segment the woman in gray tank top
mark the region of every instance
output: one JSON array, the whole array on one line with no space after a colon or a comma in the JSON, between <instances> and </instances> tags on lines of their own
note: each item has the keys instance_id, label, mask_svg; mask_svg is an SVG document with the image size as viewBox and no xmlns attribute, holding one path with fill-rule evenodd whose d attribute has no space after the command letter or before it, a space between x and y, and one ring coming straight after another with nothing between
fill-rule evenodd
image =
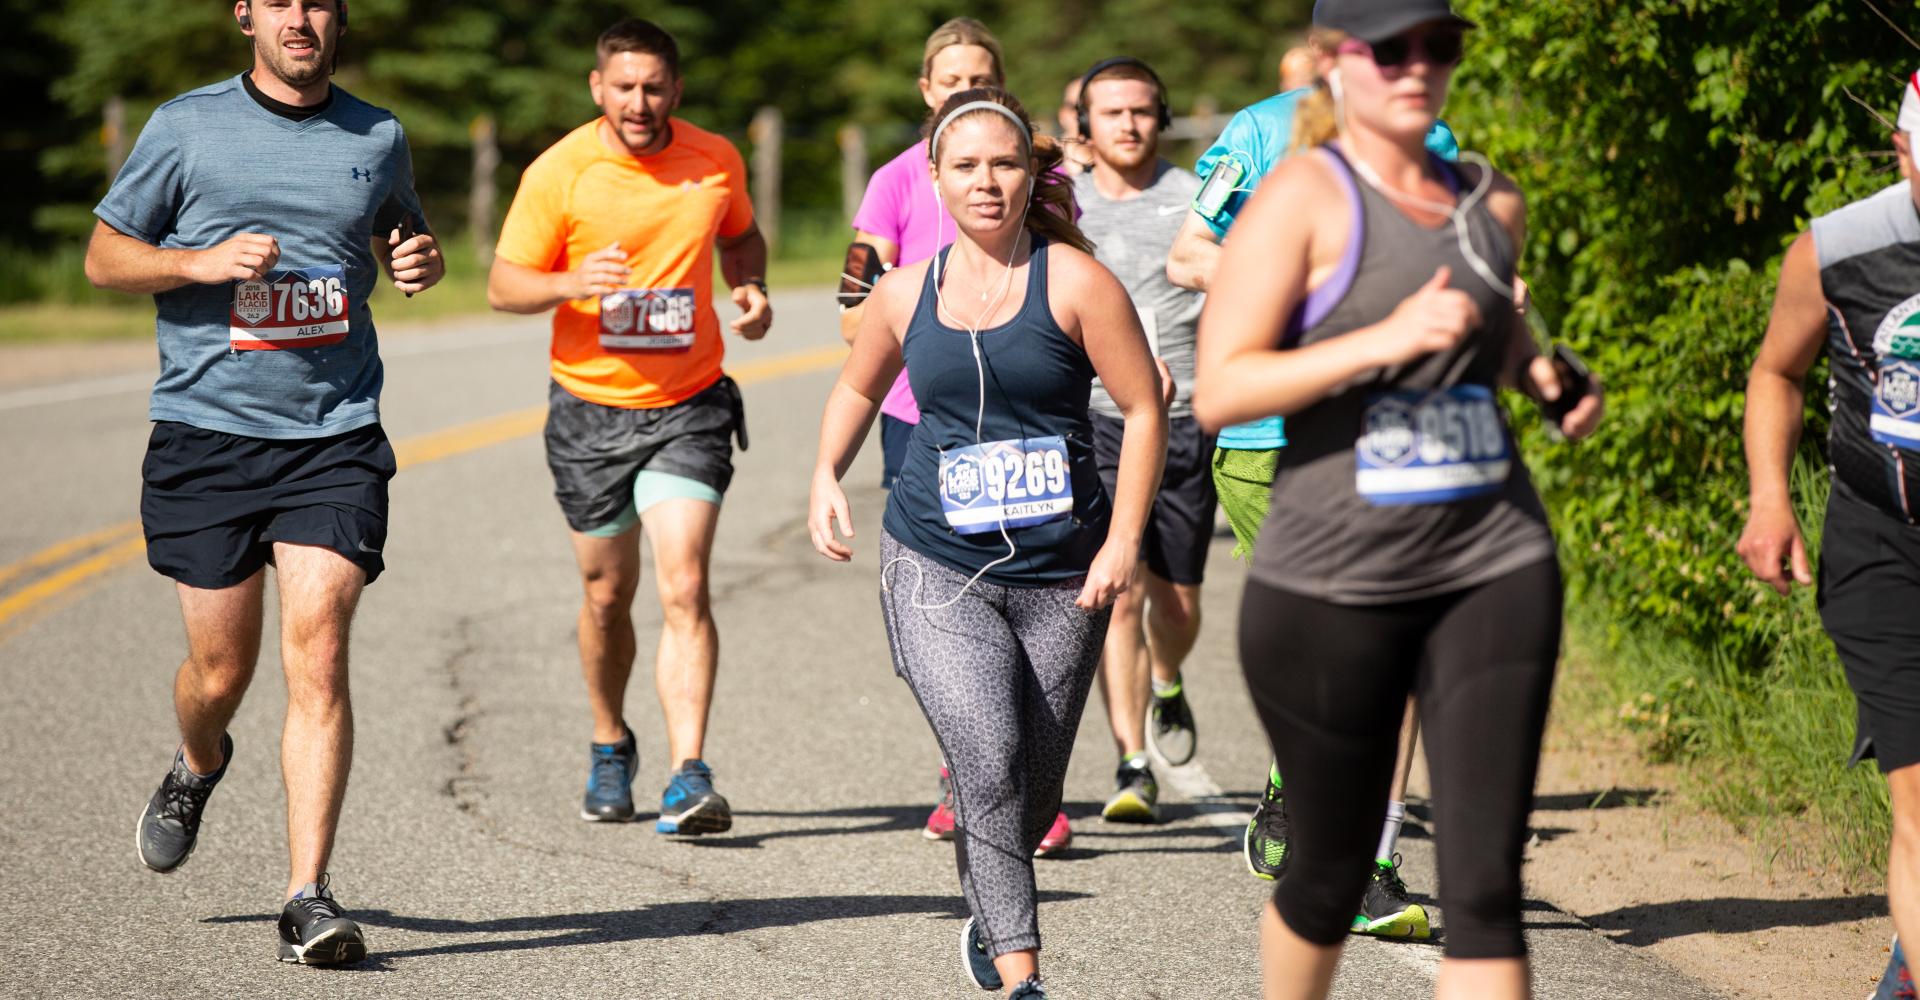
<instances>
[{"instance_id":1,"label":"woman in gray tank top","mask_svg":"<svg viewBox=\"0 0 1920 1000\"><path fill-rule=\"evenodd\" d=\"M1228 241L1202 320L1194 401L1196 416L1213 427L1283 414L1289 431L1242 607L1240 637L1243 668L1280 766L1292 828L1290 867L1261 923L1268 996L1325 996L1369 873L1371 836L1385 803L1404 701L1414 693L1427 730L1448 956L1438 982L1438 997L1523 998L1530 992L1520 920L1520 859L1560 632L1560 582L1552 537L1495 393L1542 370L1513 302L1514 268L1526 233L1520 192L1488 166L1454 169L1423 148L1470 25L1439 0L1321 0L1314 32L1339 140L1281 163L1258 188ZM1598 420L1597 397L1570 413L1562 428L1579 437Z\"/></svg>"}]
</instances>

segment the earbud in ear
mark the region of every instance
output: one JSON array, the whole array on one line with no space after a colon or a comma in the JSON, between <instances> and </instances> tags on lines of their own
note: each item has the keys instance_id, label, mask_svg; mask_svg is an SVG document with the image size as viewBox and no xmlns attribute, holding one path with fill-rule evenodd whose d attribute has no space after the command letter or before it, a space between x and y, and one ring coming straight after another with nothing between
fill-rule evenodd
<instances>
[{"instance_id":1,"label":"earbud in ear","mask_svg":"<svg viewBox=\"0 0 1920 1000\"><path fill-rule=\"evenodd\" d=\"M250 13L242 13L238 15L238 23L240 28L245 32L252 32L253 26Z\"/></svg>"},{"instance_id":2,"label":"earbud in ear","mask_svg":"<svg viewBox=\"0 0 1920 1000\"><path fill-rule=\"evenodd\" d=\"M1328 72L1326 79L1333 99L1337 102L1343 101L1343 87L1341 79L1341 71L1336 67Z\"/></svg>"}]
</instances>

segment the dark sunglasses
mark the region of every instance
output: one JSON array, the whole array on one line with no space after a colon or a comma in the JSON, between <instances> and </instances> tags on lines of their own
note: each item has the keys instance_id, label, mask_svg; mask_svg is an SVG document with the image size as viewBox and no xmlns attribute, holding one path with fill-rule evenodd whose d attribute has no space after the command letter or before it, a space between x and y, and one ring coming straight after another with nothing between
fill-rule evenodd
<instances>
[{"instance_id":1,"label":"dark sunglasses","mask_svg":"<svg viewBox=\"0 0 1920 1000\"><path fill-rule=\"evenodd\" d=\"M1404 33L1373 43L1353 38L1342 42L1338 48L1339 53L1367 55L1381 68L1396 68L1404 66L1417 54L1433 65L1444 67L1457 64L1462 57L1464 36L1459 28L1439 28L1428 31Z\"/></svg>"}]
</instances>

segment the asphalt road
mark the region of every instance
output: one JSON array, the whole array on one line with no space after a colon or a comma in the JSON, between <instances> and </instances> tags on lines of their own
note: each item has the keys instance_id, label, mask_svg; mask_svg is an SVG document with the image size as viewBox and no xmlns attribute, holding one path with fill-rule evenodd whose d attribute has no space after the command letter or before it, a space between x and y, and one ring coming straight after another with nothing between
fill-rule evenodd
<instances>
[{"instance_id":1,"label":"asphalt road","mask_svg":"<svg viewBox=\"0 0 1920 1000\"><path fill-rule=\"evenodd\" d=\"M646 823L595 826L576 819L590 733L572 635L579 588L537 437L545 386L544 320L485 319L393 333L387 339L386 426L407 464L394 485L387 573L363 598L352 643L358 750L332 870L338 897L367 927L374 957L354 970L306 970L273 960L285 854L277 749L284 698L272 625L255 685L233 728L237 750L189 864L168 877L143 870L133 853L132 827L177 742L168 692L184 644L172 586L145 567L134 521L146 428L143 372L0 392L0 754L0 995L11 997L360 996L975 997L958 970L957 934L963 914L949 847L917 835L935 793L935 744L889 662L876 600L877 447L847 477L858 533L853 565L832 565L810 551L803 516L819 411L838 365L831 299L789 292L766 342L729 345L729 365L744 381L752 437L721 520L713 577L723 659L707 756L738 817L732 833L696 841L662 839ZM1070 998L1257 997L1256 914L1269 889L1242 867L1238 836L1261 788L1266 754L1231 644L1243 570L1215 540L1201 641L1187 672L1201 733L1197 764L1160 772L1168 820L1156 828L1115 828L1097 818L1116 763L1098 696L1089 707L1066 790L1077 838L1065 858L1039 862L1045 968L1055 996ZM1714 995L1537 900L1528 911L1540 997L1627 1000ZM1436 945L1353 941L1334 995L1345 998L1428 995L1441 953ZM647 670L659 619L647 582L636 612L643 652L628 710L644 758L636 797L652 805L668 768ZM1418 821L1403 840L1407 882L1422 897L1434 892L1432 843Z\"/></svg>"}]
</instances>

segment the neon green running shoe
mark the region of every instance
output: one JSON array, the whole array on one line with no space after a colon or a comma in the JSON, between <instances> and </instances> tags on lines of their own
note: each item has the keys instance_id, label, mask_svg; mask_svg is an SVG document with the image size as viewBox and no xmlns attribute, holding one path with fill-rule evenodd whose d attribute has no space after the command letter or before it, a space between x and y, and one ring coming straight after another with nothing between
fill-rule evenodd
<instances>
[{"instance_id":1,"label":"neon green running shoe","mask_svg":"<svg viewBox=\"0 0 1920 1000\"><path fill-rule=\"evenodd\" d=\"M1276 880L1286 872L1289 858L1290 827L1283 792L1270 771L1263 799L1250 820L1243 838L1243 856L1248 869L1253 875L1266 880Z\"/></svg>"},{"instance_id":2,"label":"neon green running shoe","mask_svg":"<svg viewBox=\"0 0 1920 1000\"><path fill-rule=\"evenodd\" d=\"M1432 931L1427 912L1423 907L1410 901L1404 883L1397 873L1401 858L1397 854L1392 861L1376 861L1362 901L1362 912L1354 917L1350 929L1351 933L1387 938L1431 939Z\"/></svg>"}]
</instances>

